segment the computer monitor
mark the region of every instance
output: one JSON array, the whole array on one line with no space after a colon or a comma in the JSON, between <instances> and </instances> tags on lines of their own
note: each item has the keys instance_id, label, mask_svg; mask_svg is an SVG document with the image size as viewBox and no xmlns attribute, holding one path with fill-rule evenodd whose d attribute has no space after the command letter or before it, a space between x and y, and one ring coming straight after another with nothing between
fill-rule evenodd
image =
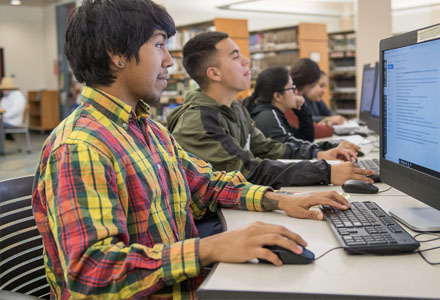
<instances>
[{"instance_id":1,"label":"computer monitor","mask_svg":"<svg viewBox=\"0 0 440 300\"><path fill-rule=\"evenodd\" d=\"M361 121L367 122L369 118L373 96L374 91L374 87L377 75L377 63L373 64L365 64L363 68L362 86L361 95L360 108L360 112L359 117Z\"/></svg>"},{"instance_id":2,"label":"computer monitor","mask_svg":"<svg viewBox=\"0 0 440 300\"><path fill-rule=\"evenodd\" d=\"M367 123L367 127L372 130L378 133L379 133L380 129L380 123L379 119L380 113L380 77L378 74L375 85L373 98L371 106L370 114Z\"/></svg>"},{"instance_id":3,"label":"computer monitor","mask_svg":"<svg viewBox=\"0 0 440 300\"><path fill-rule=\"evenodd\" d=\"M423 202L431 207L398 209L390 210L390 214L416 231L440 231L440 82L440 24L381 40L380 45L380 64L381 68L380 95L381 100L380 111L380 174L382 181Z\"/></svg>"}]
</instances>

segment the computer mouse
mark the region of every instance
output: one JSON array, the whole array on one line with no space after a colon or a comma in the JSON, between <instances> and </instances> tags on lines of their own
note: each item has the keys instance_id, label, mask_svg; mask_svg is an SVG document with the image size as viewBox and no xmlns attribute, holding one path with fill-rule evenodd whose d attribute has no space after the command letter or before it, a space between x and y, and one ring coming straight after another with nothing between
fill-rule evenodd
<instances>
[{"instance_id":1,"label":"computer mouse","mask_svg":"<svg viewBox=\"0 0 440 300\"><path fill-rule=\"evenodd\" d=\"M314 253L309 250L305 248L303 248L303 250L302 254L297 254L285 248L278 246L275 245L271 246L265 246L265 247L273 252L278 255L278 256L284 264L308 264L313 262L315 258L315 257ZM259 262L266 263L272 263L264 259L259 259Z\"/></svg>"},{"instance_id":2,"label":"computer mouse","mask_svg":"<svg viewBox=\"0 0 440 300\"><path fill-rule=\"evenodd\" d=\"M360 152L357 152L357 156L360 157L366 156L365 155L362 151L358 151Z\"/></svg>"},{"instance_id":3,"label":"computer mouse","mask_svg":"<svg viewBox=\"0 0 440 300\"><path fill-rule=\"evenodd\" d=\"M377 187L370 183L361 180L357 180L353 179L347 181L342 185L342 189L347 193L354 193L369 194L373 194L377 193L379 189Z\"/></svg>"}]
</instances>

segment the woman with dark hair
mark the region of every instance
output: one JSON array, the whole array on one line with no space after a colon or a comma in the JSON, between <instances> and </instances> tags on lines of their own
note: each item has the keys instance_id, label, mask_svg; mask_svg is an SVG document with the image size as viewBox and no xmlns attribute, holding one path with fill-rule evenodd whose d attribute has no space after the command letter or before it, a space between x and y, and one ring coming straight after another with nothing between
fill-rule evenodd
<instances>
[{"instance_id":1,"label":"woman with dark hair","mask_svg":"<svg viewBox=\"0 0 440 300\"><path fill-rule=\"evenodd\" d=\"M282 142L305 143L310 143L307 138L302 138L303 132L307 130L308 134L313 136L313 121L306 107L304 107L304 98L298 94L298 88L287 70L282 67L273 67L262 71L258 76L253 94L244 101L243 105L249 110L257 128L261 130L265 136ZM285 115L287 111L292 109L297 113L300 124L300 130L290 125ZM339 145L337 144L326 142L316 144L322 150L328 150ZM307 91L314 86L309 83L314 78L300 81L300 86ZM356 146L347 142L341 142L339 146L356 151L361 150Z\"/></svg>"},{"instance_id":2,"label":"woman with dark hair","mask_svg":"<svg viewBox=\"0 0 440 300\"><path fill-rule=\"evenodd\" d=\"M321 71L321 75L319 80L317 84L309 91L305 95L306 102L310 113L312 115L313 121L319 123L323 124L336 125L341 124L348 120L340 115L336 115L328 108L326 104L322 99L323 96L328 85L328 77L325 72Z\"/></svg>"},{"instance_id":3,"label":"woman with dark hair","mask_svg":"<svg viewBox=\"0 0 440 300\"><path fill-rule=\"evenodd\" d=\"M274 67L264 70L259 74L253 94L244 101L244 105L248 109L258 128L268 137L284 142L288 141L289 137L305 140L313 140L314 131L312 118L308 115L308 111L303 106L304 102L304 98L298 94L298 90L292 80L287 69L282 67ZM294 109L299 119L299 129L295 128L289 125L284 115L285 111Z\"/></svg>"}]
</instances>

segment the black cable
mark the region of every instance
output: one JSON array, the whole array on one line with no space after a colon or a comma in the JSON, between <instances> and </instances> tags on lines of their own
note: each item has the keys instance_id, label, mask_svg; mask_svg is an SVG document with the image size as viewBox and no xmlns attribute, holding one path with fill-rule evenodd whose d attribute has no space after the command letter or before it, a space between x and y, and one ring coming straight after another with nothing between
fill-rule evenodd
<instances>
[{"instance_id":1,"label":"black cable","mask_svg":"<svg viewBox=\"0 0 440 300\"><path fill-rule=\"evenodd\" d=\"M420 243L435 241L440 240L440 234L435 233L431 232L426 232L422 233L419 233L413 236L414 239ZM424 261L430 265L440 265L440 262L432 262L427 259L423 253L424 252L440 249L440 246L436 246L436 247L429 248L415 251L422 257L422 258ZM427 240L421 240L415 239L418 237L424 235L432 235L437 237Z\"/></svg>"},{"instance_id":2,"label":"black cable","mask_svg":"<svg viewBox=\"0 0 440 300\"><path fill-rule=\"evenodd\" d=\"M390 187L386 189L381 191L378 191L378 193L382 193L388 191L393 187L389 186Z\"/></svg>"},{"instance_id":3,"label":"black cable","mask_svg":"<svg viewBox=\"0 0 440 300\"><path fill-rule=\"evenodd\" d=\"M328 250L322 254L317 257L315 257L315 261L321 258L332 251L339 249L344 249L344 247L340 246L338 247L332 248Z\"/></svg>"}]
</instances>

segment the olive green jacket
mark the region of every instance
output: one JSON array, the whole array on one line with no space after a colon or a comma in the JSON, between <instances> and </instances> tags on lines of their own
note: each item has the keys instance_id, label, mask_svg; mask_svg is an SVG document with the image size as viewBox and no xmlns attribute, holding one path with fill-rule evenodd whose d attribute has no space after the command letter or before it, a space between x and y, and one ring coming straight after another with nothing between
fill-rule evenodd
<instances>
[{"instance_id":1,"label":"olive green jacket","mask_svg":"<svg viewBox=\"0 0 440 300\"><path fill-rule=\"evenodd\" d=\"M255 184L268 185L277 188L284 186L301 185L328 184L330 180L330 167L325 161L311 162L305 161L294 164L284 164L275 159L312 159L320 149L315 145L307 142L283 143L272 139L266 138L260 130L256 128L254 122L245 108L235 100L230 107L220 105L211 98L198 90L189 92L185 97L184 103L169 113L167 117L168 128L180 145L187 151L192 153L213 165L214 169L227 171L240 170L249 181Z\"/></svg>"}]
</instances>

